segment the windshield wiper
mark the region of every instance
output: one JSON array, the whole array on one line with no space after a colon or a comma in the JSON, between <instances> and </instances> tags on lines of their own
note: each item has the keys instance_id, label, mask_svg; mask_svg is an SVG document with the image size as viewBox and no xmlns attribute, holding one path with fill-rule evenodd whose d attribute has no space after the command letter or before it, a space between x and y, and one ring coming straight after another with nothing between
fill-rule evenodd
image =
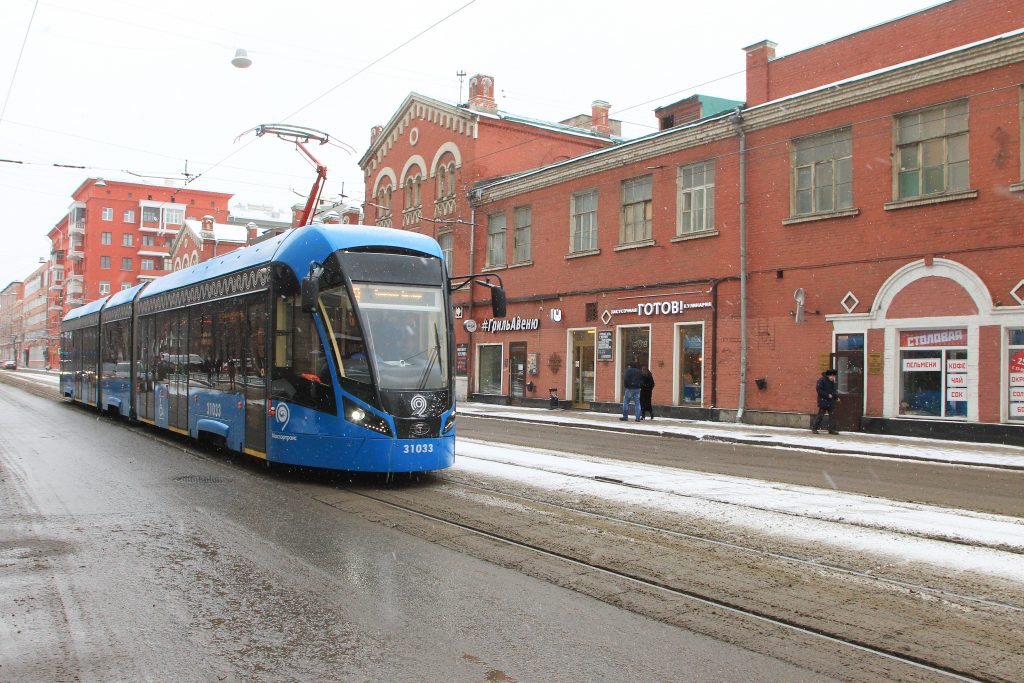
<instances>
[{"instance_id":1,"label":"windshield wiper","mask_svg":"<svg viewBox=\"0 0 1024 683\"><path fill-rule=\"evenodd\" d=\"M434 327L435 345L430 351L418 389L423 390L426 386L430 373L435 361L440 359L440 345L439 336L436 323L435 322Z\"/></svg>"}]
</instances>

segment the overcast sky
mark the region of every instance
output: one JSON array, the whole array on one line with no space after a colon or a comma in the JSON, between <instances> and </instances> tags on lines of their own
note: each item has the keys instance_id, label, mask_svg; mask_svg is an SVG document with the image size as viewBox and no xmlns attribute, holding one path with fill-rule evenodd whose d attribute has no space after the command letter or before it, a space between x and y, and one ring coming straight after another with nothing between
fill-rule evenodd
<instances>
[{"instance_id":1,"label":"overcast sky","mask_svg":"<svg viewBox=\"0 0 1024 683\"><path fill-rule=\"evenodd\" d=\"M88 176L157 183L189 173L202 174L191 187L235 194L236 199L288 207L308 192L314 177L312 168L287 142L238 135L259 124L284 121L320 129L357 150L353 155L334 145L312 149L330 171L326 192L363 200L363 184L357 161L368 146L371 125L385 124L410 90L454 103L460 98L459 71L493 75L499 109L549 121L589 112L593 99L610 101L613 117L628 122L624 132L634 136L655 130L654 108L696 93L744 100L744 46L766 39L776 42L778 57L937 4L934 0L721 2L642 0L616 3L533 0L442 0L430 3L395 0L384 3L328 2L324 0L177 0L172 4L151 0L0 0L0 158L24 163L0 163L0 287L27 276L50 251L46 233L67 212L71 192ZM229 63L237 47L248 49L253 65L242 71Z\"/></svg>"}]
</instances>

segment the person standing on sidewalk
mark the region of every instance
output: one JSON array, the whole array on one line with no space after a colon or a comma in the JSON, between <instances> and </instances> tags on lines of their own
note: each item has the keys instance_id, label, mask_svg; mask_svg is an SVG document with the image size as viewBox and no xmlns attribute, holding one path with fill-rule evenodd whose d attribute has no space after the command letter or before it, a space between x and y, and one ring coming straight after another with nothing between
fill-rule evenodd
<instances>
[{"instance_id":1,"label":"person standing on sidewalk","mask_svg":"<svg viewBox=\"0 0 1024 683\"><path fill-rule=\"evenodd\" d=\"M655 381L649 367L645 365L641 369L640 401L641 409L641 413L640 420L644 419L649 415L649 419L653 419L652 396Z\"/></svg>"},{"instance_id":2,"label":"person standing on sidewalk","mask_svg":"<svg viewBox=\"0 0 1024 683\"><path fill-rule=\"evenodd\" d=\"M635 417L638 422L642 417L640 399L640 391L642 379L642 374L635 362L630 362L624 374L623 379L624 393L622 411L622 416L619 420L628 421L628 408L630 403L633 403L635 407Z\"/></svg>"},{"instance_id":3,"label":"person standing on sidewalk","mask_svg":"<svg viewBox=\"0 0 1024 683\"><path fill-rule=\"evenodd\" d=\"M821 426L824 415L828 414L828 433L837 435L834 416L835 405L837 400L835 378L838 372L834 369L827 369L816 382L816 388L818 412L811 425L811 432L817 434Z\"/></svg>"}]
</instances>

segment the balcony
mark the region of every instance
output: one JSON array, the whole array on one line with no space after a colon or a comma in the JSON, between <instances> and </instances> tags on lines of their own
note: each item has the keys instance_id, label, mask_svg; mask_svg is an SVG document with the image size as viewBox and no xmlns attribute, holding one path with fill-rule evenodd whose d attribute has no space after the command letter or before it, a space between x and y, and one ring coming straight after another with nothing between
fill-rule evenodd
<instances>
[{"instance_id":1,"label":"balcony","mask_svg":"<svg viewBox=\"0 0 1024 683\"><path fill-rule=\"evenodd\" d=\"M50 284L48 289L52 292L54 291L58 291L63 289L65 285L64 279L59 281L55 281Z\"/></svg>"},{"instance_id":2,"label":"balcony","mask_svg":"<svg viewBox=\"0 0 1024 683\"><path fill-rule=\"evenodd\" d=\"M84 221L74 221L69 224L69 235L84 235L85 229L85 225Z\"/></svg>"},{"instance_id":3,"label":"balcony","mask_svg":"<svg viewBox=\"0 0 1024 683\"><path fill-rule=\"evenodd\" d=\"M74 273L68 273L65 278L65 282L73 282L80 283L84 282L84 277L82 274Z\"/></svg>"},{"instance_id":4,"label":"balcony","mask_svg":"<svg viewBox=\"0 0 1024 683\"><path fill-rule=\"evenodd\" d=\"M73 307L81 306L84 302L83 294L79 293L74 295L68 294L65 299L65 302L68 306Z\"/></svg>"},{"instance_id":5,"label":"balcony","mask_svg":"<svg viewBox=\"0 0 1024 683\"><path fill-rule=\"evenodd\" d=\"M80 260L84 258L84 253L81 249L81 247L73 247L68 253L70 259L76 260Z\"/></svg>"}]
</instances>

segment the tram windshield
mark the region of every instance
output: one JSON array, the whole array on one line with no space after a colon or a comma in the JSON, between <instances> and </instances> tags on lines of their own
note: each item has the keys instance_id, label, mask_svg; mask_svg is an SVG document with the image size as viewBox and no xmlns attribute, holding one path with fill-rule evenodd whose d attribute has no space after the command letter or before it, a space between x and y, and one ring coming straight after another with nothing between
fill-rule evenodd
<instances>
[{"instance_id":1,"label":"tram windshield","mask_svg":"<svg viewBox=\"0 0 1024 683\"><path fill-rule=\"evenodd\" d=\"M372 371L376 372L377 385L382 389L423 391L447 388L449 352L444 311L444 297L442 288L360 282L353 284L354 308L343 285L321 291L321 301L333 339L340 376L359 382L369 383ZM373 356L372 366L368 362L369 353Z\"/></svg>"}]
</instances>

